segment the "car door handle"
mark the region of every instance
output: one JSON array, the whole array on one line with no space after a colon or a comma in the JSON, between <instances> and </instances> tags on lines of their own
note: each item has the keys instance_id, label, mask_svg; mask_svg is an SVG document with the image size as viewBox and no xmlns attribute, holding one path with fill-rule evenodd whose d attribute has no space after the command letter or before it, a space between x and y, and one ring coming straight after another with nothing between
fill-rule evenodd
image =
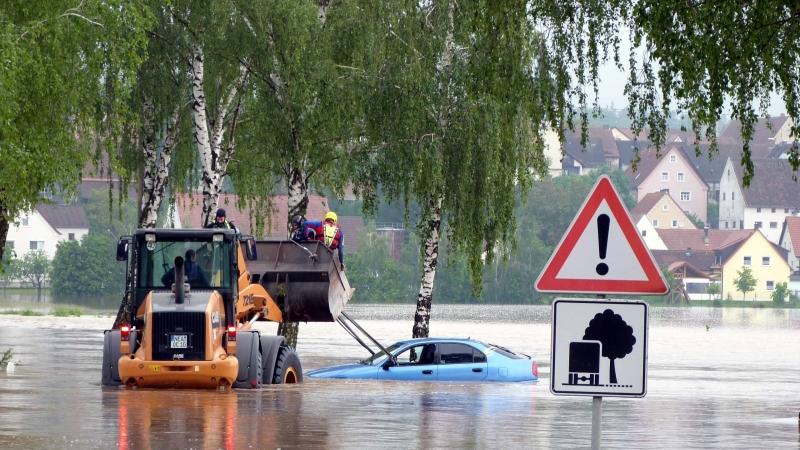
<instances>
[{"instance_id":1,"label":"car door handle","mask_svg":"<svg viewBox=\"0 0 800 450\"><path fill-rule=\"evenodd\" d=\"M483 369L481 368L474 368L473 367L472 372L474 372L478 373L483 371Z\"/></svg>"},{"instance_id":2,"label":"car door handle","mask_svg":"<svg viewBox=\"0 0 800 450\"><path fill-rule=\"evenodd\" d=\"M424 370L423 369L422 374L429 375L433 373L433 371L431 370Z\"/></svg>"}]
</instances>

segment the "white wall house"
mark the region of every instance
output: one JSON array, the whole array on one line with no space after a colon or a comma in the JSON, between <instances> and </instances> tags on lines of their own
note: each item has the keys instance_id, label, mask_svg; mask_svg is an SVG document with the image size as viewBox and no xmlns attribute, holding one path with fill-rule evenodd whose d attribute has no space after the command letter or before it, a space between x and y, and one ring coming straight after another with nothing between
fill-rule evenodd
<instances>
[{"instance_id":1,"label":"white wall house","mask_svg":"<svg viewBox=\"0 0 800 450\"><path fill-rule=\"evenodd\" d=\"M754 159L755 173L748 188L744 188L742 181L742 168L728 157L720 181L718 229L758 229L773 243L778 243L786 216L797 216L800 212L800 185L792 180L792 168L787 161L771 159Z\"/></svg>"},{"instance_id":2,"label":"white wall house","mask_svg":"<svg viewBox=\"0 0 800 450\"><path fill-rule=\"evenodd\" d=\"M634 216L635 225L647 248L651 250L667 250L667 247L659 235L651 220L645 215L640 215L638 218Z\"/></svg>"},{"instance_id":3,"label":"white wall house","mask_svg":"<svg viewBox=\"0 0 800 450\"><path fill-rule=\"evenodd\" d=\"M6 251L13 251L17 258L21 258L31 251L42 250L50 260L55 256L57 244L62 241L69 240L80 240L89 230L89 224L84 211L82 207L77 205L61 205L39 204L31 211L23 213L17 217L11 225L7 236Z\"/></svg>"}]
</instances>

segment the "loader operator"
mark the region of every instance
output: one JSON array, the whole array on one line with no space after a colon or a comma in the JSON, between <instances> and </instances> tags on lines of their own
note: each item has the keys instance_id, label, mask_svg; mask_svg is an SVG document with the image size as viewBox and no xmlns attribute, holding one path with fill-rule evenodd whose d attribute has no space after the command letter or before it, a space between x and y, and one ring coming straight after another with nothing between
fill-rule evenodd
<instances>
[{"instance_id":1,"label":"loader operator","mask_svg":"<svg viewBox=\"0 0 800 450\"><path fill-rule=\"evenodd\" d=\"M231 222L226 219L226 213L223 208L219 208L216 212L214 221L208 224L207 224L205 228L210 228L233 229L238 235L239 231L238 228Z\"/></svg>"},{"instance_id":2,"label":"loader operator","mask_svg":"<svg viewBox=\"0 0 800 450\"><path fill-rule=\"evenodd\" d=\"M203 288L208 288L209 286L208 280L203 271L197 262L197 255L195 251L190 249L185 252L184 269L185 279L192 289ZM173 285L175 278L175 269L173 266L163 275L161 280L165 287L170 287Z\"/></svg>"},{"instance_id":3,"label":"loader operator","mask_svg":"<svg viewBox=\"0 0 800 450\"><path fill-rule=\"evenodd\" d=\"M308 221L296 216L292 222L293 230L292 239L299 242L316 241L323 242L326 246L332 250L338 250L338 257L342 270L346 270L343 261L343 233L337 223L338 219L337 214L330 210L325 216L323 221Z\"/></svg>"}]
</instances>

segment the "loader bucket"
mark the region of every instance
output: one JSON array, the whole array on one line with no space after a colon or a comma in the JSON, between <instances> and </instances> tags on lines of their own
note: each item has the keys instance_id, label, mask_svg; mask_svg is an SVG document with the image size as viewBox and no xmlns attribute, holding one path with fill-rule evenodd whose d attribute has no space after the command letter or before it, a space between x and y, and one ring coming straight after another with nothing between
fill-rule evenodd
<instances>
[{"instance_id":1,"label":"loader bucket","mask_svg":"<svg viewBox=\"0 0 800 450\"><path fill-rule=\"evenodd\" d=\"M247 262L251 273L281 307L284 322L335 322L351 297L353 292L344 274L339 267L338 256L320 242L299 243L287 240L257 241L257 260Z\"/></svg>"}]
</instances>

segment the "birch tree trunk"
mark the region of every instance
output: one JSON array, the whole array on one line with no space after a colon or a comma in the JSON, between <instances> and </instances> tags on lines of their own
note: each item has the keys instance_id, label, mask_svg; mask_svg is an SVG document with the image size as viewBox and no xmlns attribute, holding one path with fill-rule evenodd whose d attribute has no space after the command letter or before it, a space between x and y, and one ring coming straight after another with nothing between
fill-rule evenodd
<instances>
[{"instance_id":1,"label":"birch tree trunk","mask_svg":"<svg viewBox=\"0 0 800 450\"><path fill-rule=\"evenodd\" d=\"M306 173L304 169L295 164L291 164L287 171L287 183L288 191L287 208L288 212L287 229L291 228L291 219L296 216L306 217L307 209L309 200L308 195L308 185ZM299 322L281 322L278 328L278 334L284 337L288 346L296 349L299 327ZM294 142L294 147L298 147L300 143Z\"/></svg>"},{"instance_id":2,"label":"birch tree trunk","mask_svg":"<svg viewBox=\"0 0 800 450\"><path fill-rule=\"evenodd\" d=\"M200 154L203 170L201 183L203 196L202 224L208 224L218 203L218 198L222 188L222 183L227 171L227 167L235 149L232 132L227 147L223 148L224 135L228 124L227 120L231 107L239 92L245 85L249 73L245 64L241 64L238 79L233 82L220 100L217 113L212 122L209 122L204 86L205 81L204 70L204 52L201 44L194 43L191 63L192 95L193 140ZM231 131L235 130L235 125L240 109L240 102L236 108L233 120L230 125Z\"/></svg>"},{"instance_id":3,"label":"birch tree trunk","mask_svg":"<svg viewBox=\"0 0 800 450\"><path fill-rule=\"evenodd\" d=\"M3 258L5 252L6 242L7 235L10 227L8 218L6 217L7 213L7 210L3 204L0 204L0 265Z\"/></svg>"},{"instance_id":4,"label":"birch tree trunk","mask_svg":"<svg viewBox=\"0 0 800 450\"><path fill-rule=\"evenodd\" d=\"M424 243L424 255L422 276L412 332L412 338L424 337L428 337L433 288L438 263L439 243L441 223L441 211L442 199L440 197L431 200L431 207L430 218L428 224L428 234Z\"/></svg>"},{"instance_id":5,"label":"birch tree trunk","mask_svg":"<svg viewBox=\"0 0 800 450\"><path fill-rule=\"evenodd\" d=\"M442 196L438 195L430 200L430 216L427 228L428 232L424 244L424 255L421 282L412 332L412 337L428 337L430 316L434 283L438 261L442 206ZM448 3L448 28L440 57L436 67L439 78L439 90L447 91L448 80L455 49L454 34L454 1L452 0ZM448 127L447 110L449 99L445 96L445 104L440 106L437 120L440 131Z\"/></svg>"},{"instance_id":6,"label":"birch tree trunk","mask_svg":"<svg viewBox=\"0 0 800 450\"><path fill-rule=\"evenodd\" d=\"M152 101L148 98L144 102L144 117L142 150L144 154L145 162L140 203L139 228L155 228L159 211L169 177L169 166L171 159L171 154L175 146L178 125L180 120L180 107L176 107L169 119L163 132L164 137L159 146L154 125L154 114ZM157 147L161 147L161 153L157 152Z\"/></svg>"}]
</instances>

